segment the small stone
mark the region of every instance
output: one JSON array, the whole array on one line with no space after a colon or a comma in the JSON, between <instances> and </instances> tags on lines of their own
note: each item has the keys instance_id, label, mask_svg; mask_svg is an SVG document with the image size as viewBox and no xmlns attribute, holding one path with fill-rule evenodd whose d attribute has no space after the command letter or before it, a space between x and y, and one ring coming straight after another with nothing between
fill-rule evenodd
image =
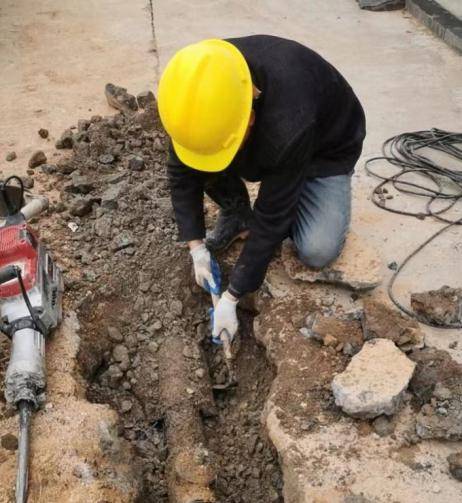
<instances>
[{"instance_id":1,"label":"small stone","mask_svg":"<svg viewBox=\"0 0 462 503\"><path fill-rule=\"evenodd\" d=\"M6 161L10 162L16 159L17 157L16 152L12 151L13 152L8 152L5 157Z\"/></svg>"},{"instance_id":2,"label":"small stone","mask_svg":"<svg viewBox=\"0 0 462 503\"><path fill-rule=\"evenodd\" d=\"M2 435L2 436L0 440L0 444L3 448L8 450L13 451L17 450L18 446L18 440L16 436L10 433L9 433Z\"/></svg>"},{"instance_id":3,"label":"small stone","mask_svg":"<svg viewBox=\"0 0 462 503\"><path fill-rule=\"evenodd\" d=\"M101 207L110 210L114 210L118 208L118 202L121 192L121 185L117 184L110 187L102 194L101 199Z\"/></svg>"},{"instance_id":4,"label":"small stone","mask_svg":"<svg viewBox=\"0 0 462 503\"><path fill-rule=\"evenodd\" d=\"M32 177L28 176L24 177L21 177L21 179L23 183L25 189L32 189L34 186L34 180Z\"/></svg>"},{"instance_id":5,"label":"small stone","mask_svg":"<svg viewBox=\"0 0 462 503\"><path fill-rule=\"evenodd\" d=\"M133 405L131 401L127 400L123 400L121 404L121 411L122 413L126 413L128 412L132 409Z\"/></svg>"},{"instance_id":6,"label":"small stone","mask_svg":"<svg viewBox=\"0 0 462 503\"><path fill-rule=\"evenodd\" d=\"M103 154L99 156L98 161L103 164L108 165L113 163L115 159L115 158L112 154L106 153L108 154Z\"/></svg>"},{"instance_id":7,"label":"small stone","mask_svg":"<svg viewBox=\"0 0 462 503\"><path fill-rule=\"evenodd\" d=\"M384 437L389 435L393 433L394 431L394 426L392 422L385 416L379 416L373 421L372 425L374 430L379 436Z\"/></svg>"},{"instance_id":8,"label":"small stone","mask_svg":"<svg viewBox=\"0 0 462 503\"><path fill-rule=\"evenodd\" d=\"M128 349L124 346L120 344L119 344L114 347L112 355L115 362L116 361L119 365L120 369L123 371L127 370L129 367L129 356Z\"/></svg>"},{"instance_id":9,"label":"small stone","mask_svg":"<svg viewBox=\"0 0 462 503\"><path fill-rule=\"evenodd\" d=\"M53 174L57 172L58 170L57 166L56 165L48 164L42 164L40 167L43 173L48 174Z\"/></svg>"},{"instance_id":10,"label":"small stone","mask_svg":"<svg viewBox=\"0 0 462 503\"><path fill-rule=\"evenodd\" d=\"M154 109L156 106L156 100L154 94L150 90L139 93L136 98L139 108L144 109Z\"/></svg>"},{"instance_id":11,"label":"small stone","mask_svg":"<svg viewBox=\"0 0 462 503\"><path fill-rule=\"evenodd\" d=\"M91 212L93 204L93 199L91 198L77 197L72 200L69 207L69 211L72 216L77 216L82 217L86 215Z\"/></svg>"},{"instance_id":12,"label":"small stone","mask_svg":"<svg viewBox=\"0 0 462 503\"><path fill-rule=\"evenodd\" d=\"M49 135L49 131L46 129L42 128L38 130L38 133L41 138L46 139Z\"/></svg>"},{"instance_id":13,"label":"small stone","mask_svg":"<svg viewBox=\"0 0 462 503\"><path fill-rule=\"evenodd\" d=\"M80 175L76 170L71 176L71 183L65 187L65 191L70 192L83 194L87 194L94 189L94 184L85 176Z\"/></svg>"},{"instance_id":14,"label":"small stone","mask_svg":"<svg viewBox=\"0 0 462 503\"><path fill-rule=\"evenodd\" d=\"M115 237L112 244L112 251L116 252L117 251L125 249L135 244L135 239L130 231L123 230L118 234Z\"/></svg>"},{"instance_id":15,"label":"small stone","mask_svg":"<svg viewBox=\"0 0 462 503\"><path fill-rule=\"evenodd\" d=\"M183 309L183 305L181 301L179 300L173 300L170 305L170 309L171 313L178 317L182 315Z\"/></svg>"},{"instance_id":16,"label":"small stone","mask_svg":"<svg viewBox=\"0 0 462 503\"><path fill-rule=\"evenodd\" d=\"M127 89L115 85L111 83L107 83L105 87L105 93L108 104L113 107L123 112L132 112L138 110L138 105L135 97L127 92Z\"/></svg>"},{"instance_id":17,"label":"small stone","mask_svg":"<svg viewBox=\"0 0 462 503\"><path fill-rule=\"evenodd\" d=\"M353 357L345 371L335 376L332 386L336 404L342 408L344 412L354 417L363 418L373 418L383 414L390 415L394 414L402 401L404 393L412 376L416 364L410 360L389 339L375 339L366 342L360 352Z\"/></svg>"},{"instance_id":18,"label":"small stone","mask_svg":"<svg viewBox=\"0 0 462 503\"><path fill-rule=\"evenodd\" d=\"M113 326L109 326L107 329L108 335L111 340L115 342L122 342L123 340L123 336L119 329L118 328Z\"/></svg>"},{"instance_id":19,"label":"small stone","mask_svg":"<svg viewBox=\"0 0 462 503\"><path fill-rule=\"evenodd\" d=\"M28 166L32 169L37 167L47 162L47 158L44 152L40 150L35 152L34 152L29 161Z\"/></svg>"},{"instance_id":20,"label":"small stone","mask_svg":"<svg viewBox=\"0 0 462 503\"><path fill-rule=\"evenodd\" d=\"M452 476L457 479L457 480L462 481L462 451L459 451L459 452L451 454L447 457L447 460L449 464L449 470Z\"/></svg>"},{"instance_id":21,"label":"small stone","mask_svg":"<svg viewBox=\"0 0 462 503\"><path fill-rule=\"evenodd\" d=\"M58 149L70 149L73 147L74 141L73 137L73 133L71 129L66 129L62 134L60 138L56 141L55 146Z\"/></svg>"},{"instance_id":22,"label":"small stone","mask_svg":"<svg viewBox=\"0 0 462 503\"><path fill-rule=\"evenodd\" d=\"M396 271L398 269L398 265L395 261L391 261L393 262L388 263L388 268L391 270Z\"/></svg>"},{"instance_id":23,"label":"small stone","mask_svg":"<svg viewBox=\"0 0 462 503\"><path fill-rule=\"evenodd\" d=\"M145 164L144 159L140 156L134 156L129 159L128 165L129 169L133 170L134 171L140 171L144 170L145 166Z\"/></svg>"},{"instance_id":24,"label":"small stone","mask_svg":"<svg viewBox=\"0 0 462 503\"><path fill-rule=\"evenodd\" d=\"M200 368L195 371L196 378L197 376L200 379L204 378L205 374L205 370L202 368Z\"/></svg>"},{"instance_id":25,"label":"small stone","mask_svg":"<svg viewBox=\"0 0 462 503\"><path fill-rule=\"evenodd\" d=\"M327 334L324 339L323 341L325 346L329 346L328 347L332 346L332 347L337 345L338 343L337 339L333 336L329 334Z\"/></svg>"}]
</instances>

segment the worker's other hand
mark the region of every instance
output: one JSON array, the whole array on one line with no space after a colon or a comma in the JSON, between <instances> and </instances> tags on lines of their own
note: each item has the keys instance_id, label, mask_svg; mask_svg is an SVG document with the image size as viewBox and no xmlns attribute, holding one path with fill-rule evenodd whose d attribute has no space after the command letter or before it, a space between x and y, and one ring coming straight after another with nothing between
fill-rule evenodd
<instances>
[{"instance_id":1,"label":"worker's other hand","mask_svg":"<svg viewBox=\"0 0 462 503\"><path fill-rule=\"evenodd\" d=\"M190 252L193 262L195 278L197 284L208 292L216 295L220 295L220 272L219 267L215 260L211 256L204 243L201 243L190 250Z\"/></svg>"},{"instance_id":2,"label":"worker's other hand","mask_svg":"<svg viewBox=\"0 0 462 503\"><path fill-rule=\"evenodd\" d=\"M238 300L227 291L225 291L216 305L213 314L213 327L212 334L213 338L218 340L223 331L226 331L226 334L229 338L232 341L238 329L238 322L236 309Z\"/></svg>"}]
</instances>

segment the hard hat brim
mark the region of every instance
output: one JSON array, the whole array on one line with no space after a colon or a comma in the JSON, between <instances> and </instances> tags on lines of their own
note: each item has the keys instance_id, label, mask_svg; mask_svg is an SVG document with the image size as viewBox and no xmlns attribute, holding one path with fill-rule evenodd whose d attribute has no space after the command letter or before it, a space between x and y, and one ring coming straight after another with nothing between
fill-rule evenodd
<instances>
[{"instance_id":1,"label":"hard hat brim","mask_svg":"<svg viewBox=\"0 0 462 503\"><path fill-rule=\"evenodd\" d=\"M242 115L243 119L238 129L234 132L235 138L233 142L219 151L212 154L201 154L184 147L172 139L172 143L176 154L182 163L196 170L207 172L217 172L222 171L228 167L237 153L241 146L248 127L252 107L253 91L253 83L248 65L243 55L235 46L228 42L220 40L222 44L226 45L227 49L234 52L240 62L242 74L246 75L245 84L246 82L244 110Z\"/></svg>"}]
</instances>

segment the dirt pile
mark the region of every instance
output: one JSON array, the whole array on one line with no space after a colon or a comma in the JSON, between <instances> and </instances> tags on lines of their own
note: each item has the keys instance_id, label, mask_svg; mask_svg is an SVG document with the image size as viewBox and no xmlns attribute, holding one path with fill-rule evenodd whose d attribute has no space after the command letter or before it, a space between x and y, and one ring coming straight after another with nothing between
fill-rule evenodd
<instances>
[{"instance_id":1,"label":"dirt pile","mask_svg":"<svg viewBox=\"0 0 462 503\"><path fill-rule=\"evenodd\" d=\"M213 487L217 502L279 501L282 481L277 458L263 434L259 417L272 377L261 350L254 348L251 352L257 359L256 368L249 363L240 377L244 383L251 376L251 383L240 387L237 392L216 397L216 403L211 399L209 371L203 357L195 357L197 349L208 337L207 308L211 300L194 285L189 257L185 250L176 244L176 231L165 172L166 136L159 125L152 94L144 93L138 101L140 111L131 110L108 117L94 116L65 131L57 146L72 150L71 155L55 164L45 164L37 168L36 177L46 188L58 191L59 197L53 201L50 218L40 223L42 236L49 244L65 269L66 309L76 309L82 328L79 361L88 384L87 397L94 402L110 404L119 414L119 434L131 443L142 466L143 487L138 501L167 501L170 481L171 454L166 433L170 421L164 397L159 395L160 381L165 375L163 342L173 336L178 340L177 354L171 356L186 363L187 375L180 390L171 387L172 405L184 399L204 422L203 431L218 471ZM212 368L211 377L218 380L224 368L220 350L205 343L205 352ZM243 338L248 337L248 323Z\"/></svg>"}]
</instances>

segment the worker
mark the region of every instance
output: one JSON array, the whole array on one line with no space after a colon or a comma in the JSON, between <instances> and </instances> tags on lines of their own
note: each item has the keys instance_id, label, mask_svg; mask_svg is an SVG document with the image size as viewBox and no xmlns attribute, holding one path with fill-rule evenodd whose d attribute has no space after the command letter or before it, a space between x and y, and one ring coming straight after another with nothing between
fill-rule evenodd
<instances>
[{"instance_id":1,"label":"worker","mask_svg":"<svg viewBox=\"0 0 462 503\"><path fill-rule=\"evenodd\" d=\"M212 335L217 338L224 329L232 338L238 329L236 307L240 296L260 288L272 257L284 239L291 238L303 263L312 268L322 268L334 261L341 251L350 222L352 172L360 155L365 134L365 117L361 104L349 84L335 68L314 51L296 42L273 36L257 35L224 40L210 39L187 46L176 53L166 67L159 82L158 103L161 120L171 139L168 168L172 199L180 240L188 243L197 283L209 291L219 293L214 278L212 253L225 249L237 238L248 238L231 273L228 287L221 296L215 309ZM219 206L219 215L214 229L206 236L203 206L204 192ZM244 180L261 183L252 209Z\"/></svg>"}]
</instances>

